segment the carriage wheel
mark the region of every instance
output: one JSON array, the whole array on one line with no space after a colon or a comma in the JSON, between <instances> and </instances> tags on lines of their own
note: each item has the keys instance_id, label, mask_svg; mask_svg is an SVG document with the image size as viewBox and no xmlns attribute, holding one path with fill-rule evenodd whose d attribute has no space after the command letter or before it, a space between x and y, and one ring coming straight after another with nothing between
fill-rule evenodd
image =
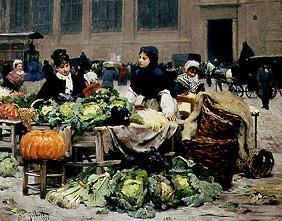
<instances>
[{"instance_id":1,"label":"carriage wheel","mask_svg":"<svg viewBox=\"0 0 282 221\"><path fill-rule=\"evenodd\" d=\"M237 90L235 85L231 84L228 86L228 89L232 94L237 95Z\"/></svg>"},{"instance_id":2,"label":"carriage wheel","mask_svg":"<svg viewBox=\"0 0 282 221\"><path fill-rule=\"evenodd\" d=\"M246 91L246 96L249 98L256 98L257 96L257 95L255 90L250 90L248 85L247 84L246 89L245 93Z\"/></svg>"},{"instance_id":3,"label":"carriage wheel","mask_svg":"<svg viewBox=\"0 0 282 221\"><path fill-rule=\"evenodd\" d=\"M282 88L279 88L278 90L281 96L282 96Z\"/></svg>"},{"instance_id":4,"label":"carriage wheel","mask_svg":"<svg viewBox=\"0 0 282 221\"><path fill-rule=\"evenodd\" d=\"M244 89L242 85L237 85L235 86L236 88L236 95L242 97L244 93Z\"/></svg>"}]
</instances>

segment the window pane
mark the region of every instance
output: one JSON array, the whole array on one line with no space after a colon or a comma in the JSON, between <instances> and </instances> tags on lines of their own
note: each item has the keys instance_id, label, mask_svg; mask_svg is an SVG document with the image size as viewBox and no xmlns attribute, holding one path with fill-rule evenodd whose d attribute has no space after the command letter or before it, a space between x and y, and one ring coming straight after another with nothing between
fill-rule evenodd
<instances>
[{"instance_id":1,"label":"window pane","mask_svg":"<svg viewBox=\"0 0 282 221\"><path fill-rule=\"evenodd\" d=\"M122 0L92 0L92 31L95 32L117 32L121 31L122 23Z\"/></svg>"},{"instance_id":2,"label":"window pane","mask_svg":"<svg viewBox=\"0 0 282 221\"><path fill-rule=\"evenodd\" d=\"M82 0L62 0L61 3L61 32L64 34L73 34L80 33L82 29Z\"/></svg>"},{"instance_id":3,"label":"window pane","mask_svg":"<svg viewBox=\"0 0 282 221\"><path fill-rule=\"evenodd\" d=\"M177 29L178 17L178 0L153 0L155 1L149 0L138 0L138 30L143 29Z\"/></svg>"},{"instance_id":4,"label":"window pane","mask_svg":"<svg viewBox=\"0 0 282 221\"><path fill-rule=\"evenodd\" d=\"M11 0L11 4L10 21L10 28L12 32L21 32L28 31L29 23L28 19L29 11L29 1L27 0Z\"/></svg>"},{"instance_id":5,"label":"window pane","mask_svg":"<svg viewBox=\"0 0 282 221\"><path fill-rule=\"evenodd\" d=\"M53 0L33 0L33 16L34 26L34 30L39 32L43 34L47 34L51 32L52 32L53 20Z\"/></svg>"}]
</instances>

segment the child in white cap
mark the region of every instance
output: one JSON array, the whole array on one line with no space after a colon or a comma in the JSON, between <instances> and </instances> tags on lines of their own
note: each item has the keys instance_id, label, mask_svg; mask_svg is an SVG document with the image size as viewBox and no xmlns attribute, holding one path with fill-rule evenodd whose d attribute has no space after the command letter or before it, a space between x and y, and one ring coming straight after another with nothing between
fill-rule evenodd
<instances>
[{"instance_id":1,"label":"child in white cap","mask_svg":"<svg viewBox=\"0 0 282 221\"><path fill-rule=\"evenodd\" d=\"M177 77L175 80L175 83L173 89L174 94L191 93L196 94L201 91L205 91L203 82L200 81L198 77L199 69L199 62L198 62L194 60L188 60L185 65L184 68L185 72Z\"/></svg>"}]
</instances>

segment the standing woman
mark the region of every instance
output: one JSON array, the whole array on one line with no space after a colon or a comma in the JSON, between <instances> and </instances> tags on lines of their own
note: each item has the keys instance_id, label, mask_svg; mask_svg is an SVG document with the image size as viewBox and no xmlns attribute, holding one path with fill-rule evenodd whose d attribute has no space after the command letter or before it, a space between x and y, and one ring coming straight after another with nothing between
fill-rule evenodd
<instances>
[{"instance_id":1,"label":"standing woman","mask_svg":"<svg viewBox=\"0 0 282 221\"><path fill-rule=\"evenodd\" d=\"M115 81L118 77L118 72L113 62L109 61L110 62L104 62L103 65L104 67L102 71L102 87L105 88L111 89L114 88L114 79Z\"/></svg>"},{"instance_id":2,"label":"standing woman","mask_svg":"<svg viewBox=\"0 0 282 221\"><path fill-rule=\"evenodd\" d=\"M85 86L83 76L79 75L72 75L69 55L67 54L66 49L55 49L51 56L54 63L55 70L55 74L52 74L48 77L38 93L36 98L46 100L53 98L55 101L60 102L68 100L72 100L78 97L83 97L83 90Z\"/></svg>"},{"instance_id":3,"label":"standing woman","mask_svg":"<svg viewBox=\"0 0 282 221\"><path fill-rule=\"evenodd\" d=\"M158 66L158 49L153 46L146 46L140 48L139 53L138 65L139 65L138 69L132 74L131 79L131 84L126 95L129 102L134 105L137 99L138 95L142 95L144 98L142 102L142 106L160 111L170 120L176 120L176 116L178 112L177 103L175 99L171 95L169 90L171 86L171 79L168 73L161 70Z\"/></svg>"}]
</instances>

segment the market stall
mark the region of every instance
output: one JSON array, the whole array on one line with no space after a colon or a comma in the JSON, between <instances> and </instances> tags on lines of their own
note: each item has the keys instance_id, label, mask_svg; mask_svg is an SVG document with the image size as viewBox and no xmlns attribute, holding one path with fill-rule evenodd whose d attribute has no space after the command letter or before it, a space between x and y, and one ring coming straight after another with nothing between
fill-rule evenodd
<instances>
[{"instance_id":1,"label":"market stall","mask_svg":"<svg viewBox=\"0 0 282 221\"><path fill-rule=\"evenodd\" d=\"M237 172L236 167L242 162L249 172L248 176L259 177L271 174L274 161L271 153L266 151L254 151L252 120L249 107L230 94L231 103L239 105L242 111L235 108L228 109L221 99L224 94L200 94L191 100L184 97L179 97L179 102L192 101L192 107L179 122L170 122L159 112L139 107L130 112L126 108L126 100L115 91L100 89L93 87L87 97L58 104L52 100L42 101L37 109L21 106L30 100L27 96L19 98L12 98L13 103L18 105L19 114L18 123L26 126L26 131L22 135L15 133L19 144L24 167L23 194L28 195L29 190L36 185L29 182L28 176L39 177L40 193L41 198L46 198L50 202L66 208L76 208L81 203L90 206L106 206L123 211L133 211L137 219L144 209L153 213L146 214L147 218L153 217L156 209L166 209L180 205L199 206L206 202L211 202L219 196L222 190L231 187L233 174ZM69 166L78 166L86 169L66 181L66 174ZM52 191L48 190L48 181L51 177L59 179L61 183ZM128 185L139 192L132 193L126 189ZM255 162L262 162L263 167L257 168ZM58 169L55 174L49 169L54 166ZM162 199L154 201L149 205L147 199ZM36 165L37 171L30 171L31 166ZM98 194L101 201L96 201Z\"/></svg>"}]
</instances>

